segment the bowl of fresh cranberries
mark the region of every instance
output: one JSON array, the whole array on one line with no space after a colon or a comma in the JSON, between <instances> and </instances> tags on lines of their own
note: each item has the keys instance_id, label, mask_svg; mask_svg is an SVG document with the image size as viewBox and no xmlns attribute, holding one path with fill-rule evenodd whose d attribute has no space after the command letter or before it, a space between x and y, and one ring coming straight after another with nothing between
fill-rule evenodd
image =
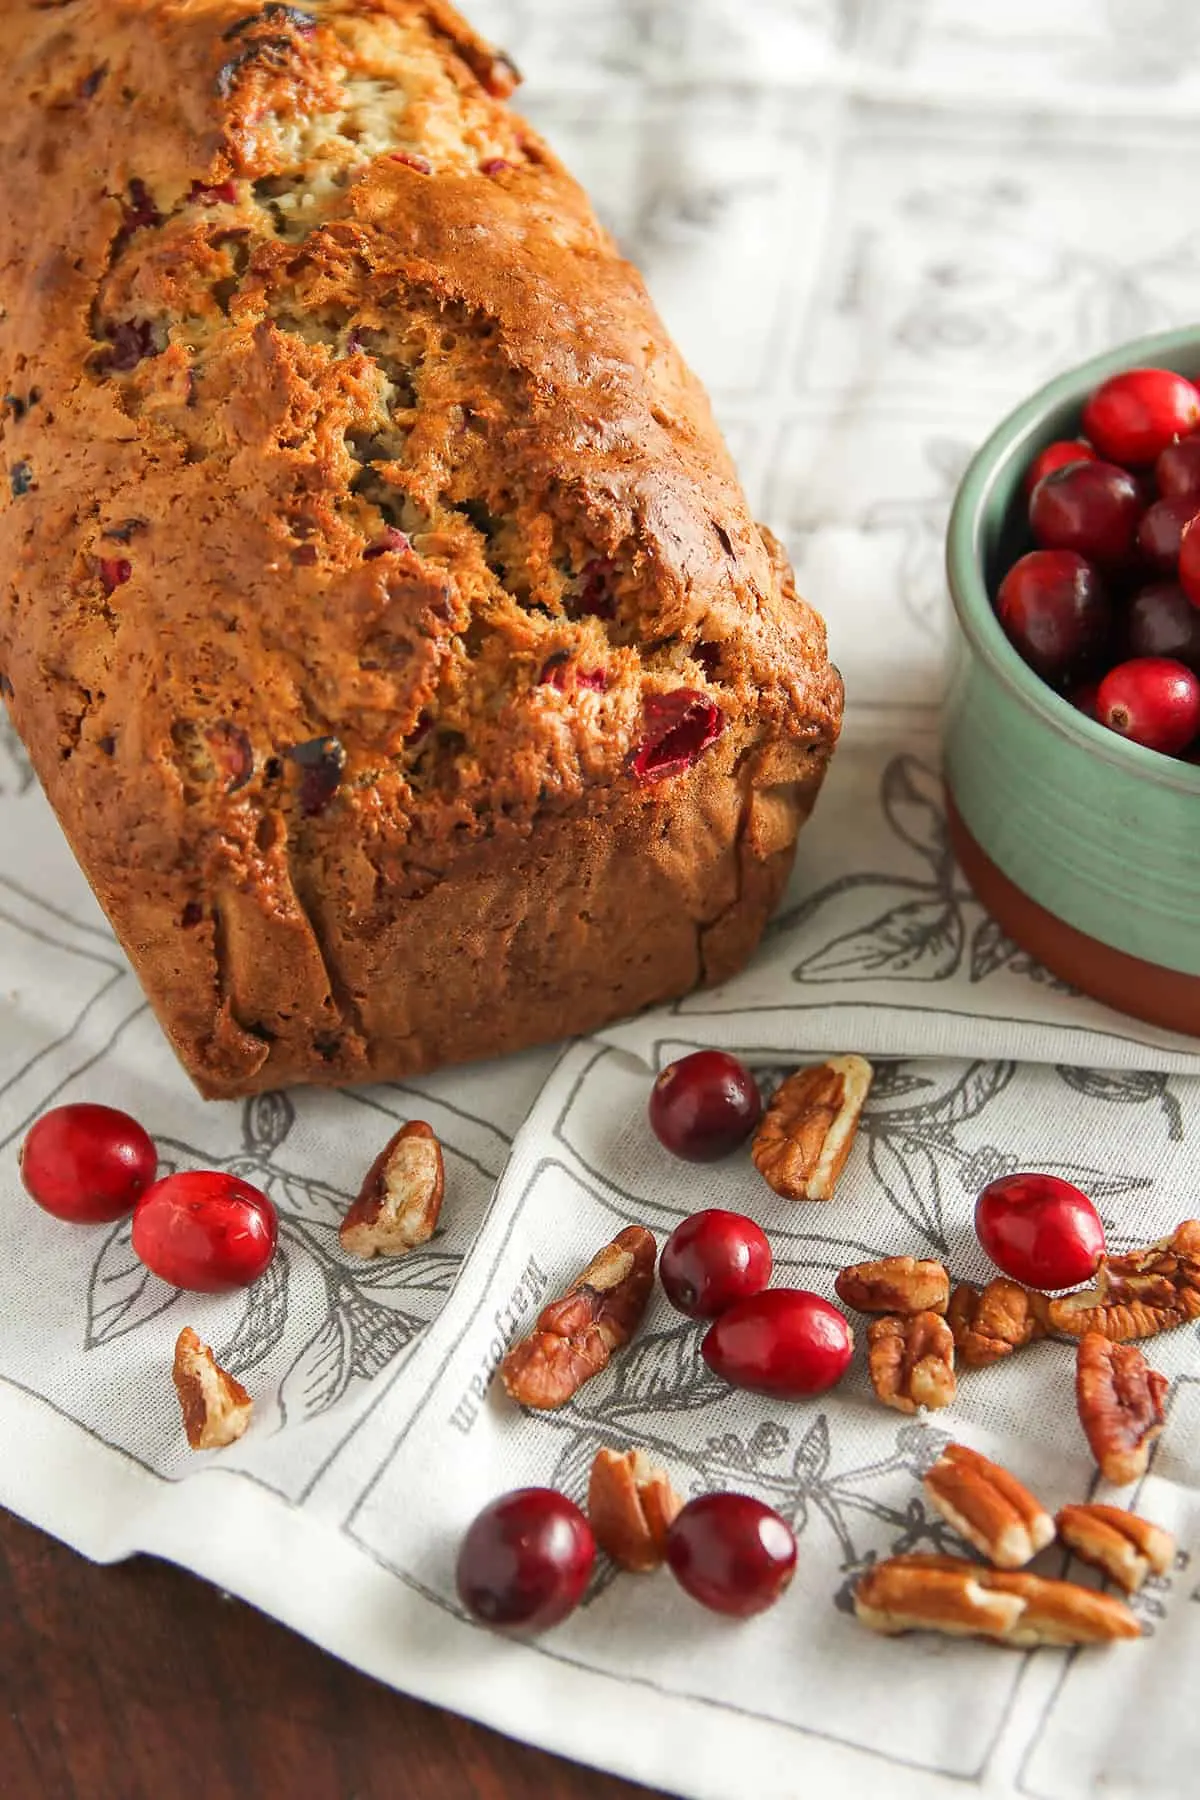
<instances>
[{"instance_id":1,"label":"bowl of fresh cranberries","mask_svg":"<svg viewBox=\"0 0 1200 1800\"><path fill-rule=\"evenodd\" d=\"M961 631L943 721L950 836L975 893L1010 936L1058 976L1113 1007L1168 1029L1200 1036L1200 331L1200 327L1144 339L1093 360L1048 384L1003 422L978 452L959 488L949 525L946 566Z\"/></svg>"}]
</instances>

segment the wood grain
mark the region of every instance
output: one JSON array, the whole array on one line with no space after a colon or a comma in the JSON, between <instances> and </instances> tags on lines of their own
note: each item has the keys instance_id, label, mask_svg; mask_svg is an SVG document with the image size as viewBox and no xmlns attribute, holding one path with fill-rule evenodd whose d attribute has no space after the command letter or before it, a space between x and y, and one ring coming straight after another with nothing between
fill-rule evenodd
<instances>
[{"instance_id":1,"label":"wood grain","mask_svg":"<svg viewBox=\"0 0 1200 1800\"><path fill-rule=\"evenodd\" d=\"M145 1559L100 1569L26 1524L0 1512L0 1793L4 1800L397 1800L642 1800L651 1791L560 1760L387 1689L338 1662L260 1613L169 1565Z\"/></svg>"}]
</instances>

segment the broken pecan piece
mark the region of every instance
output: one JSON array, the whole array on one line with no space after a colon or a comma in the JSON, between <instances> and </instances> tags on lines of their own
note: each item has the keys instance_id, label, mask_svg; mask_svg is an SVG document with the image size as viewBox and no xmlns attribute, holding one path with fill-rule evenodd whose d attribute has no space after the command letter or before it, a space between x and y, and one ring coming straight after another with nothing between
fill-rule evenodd
<instances>
[{"instance_id":1,"label":"broken pecan piece","mask_svg":"<svg viewBox=\"0 0 1200 1800\"><path fill-rule=\"evenodd\" d=\"M405 1124L389 1141L370 1168L359 1195L343 1219L338 1236L345 1252L366 1258L378 1255L401 1255L427 1241L436 1227L444 1195L444 1167L441 1146L431 1127L420 1120Z\"/></svg>"},{"instance_id":2,"label":"broken pecan piece","mask_svg":"<svg viewBox=\"0 0 1200 1800\"><path fill-rule=\"evenodd\" d=\"M1133 1344L1114 1343L1097 1331L1088 1332L1081 1338L1077 1352L1076 1391L1078 1414L1095 1461L1105 1479L1115 1485L1129 1485L1146 1471L1151 1443L1161 1434L1165 1424L1164 1401L1170 1385L1166 1377L1149 1368L1141 1351Z\"/></svg>"},{"instance_id":3,"label":"broken pecan piece","mask_svg":"<svg viewBox=\"0 0 1200 1800\"><path fill-rule=\"evenodd\" d=\"M597 1542L616 1563L628 1570L642 1572L654 1570L664 1561L667 1531L684 1504L673 1488L665 1471L655 1466L640 1449L622 1452L601 1448L594 1459L589 1482L587 1512Z\"/></svg>"},{"instance_id":4,"label":"broken pecan piece","mask_svg":"<svg viewBox=\"0 0 1200 1800\"><path fill-rule=\"evenodd\" d=\"M966 1283L958 1285L951 1296L947 1315L960 1359L965 1366L984 1367L1012 1354L1014 1350L1045 1336L1049 1328L1047 1297L1004 1276L991 1280L981 1291Z\"/></svg>"},{"instance_id":5,"label":"broken pecan piece","mask_svg":"<svg viewBox=\"0 0 1200 1800\"><path fill-rule=\"evenodd\" d=\"M895 1256L845 1267L836 1277L835 1290L844 1303L861 1312L912 1314L923 1312L945 1314L950 1296L950 1279L945 1265L938 1261L914 1259L910 1256Z\"/></svg>"},{"instance_id":6,"label":"broken pecan piece","mask_svg":"<svg viewBox=\"0 0 1200 1800\"><path fill-rule=\"evenodd\" d=\"M956 1636L980 1636L1017 1647L1085 1645L1141 1636L1137 1620L1122 1601L1076 1584L1030 1574L995 1570L953 1557L914 1554L898 1556L872 1566L859 1581L853 1600L859 1621L880 1633L894 1634L912 1630L932 1630Z\"/></svg>"},{"instance_id":7,"label":"broken pecan piece","mask_svg":"<svg viewBox=\"0 0 1200 1800\"><path fill-rule=\"evenodd\" d=\"M1101 1504L1076 1504L1061 1508L1056 1520L1059 1538L1076 1556L1102 1570L1129 1593L1137 1592L1149 1574L1163 1575L1171 1568L1177 1547L1171 1533L1123 1509Z\"/></svg>"},{"instance_id":8,"label":"broken pecan piece","mask_svg":"<svg viewBox=\"0 0 1200 1800\"><path fill-rule=\"evenodd\" d=\"M224 1447L241 1438L249 1424L254 1404L245 1388L231 1375L217 1364L211 1348L201 1341L194 1329L186 1326L179 1334L175 1349L172 1376L182 1410L184 1427L190 1447L195 1450Z\"/></svg>"},{"instance_id":9,"label":"broken pecan piece","mask_svg":"<svg viewBox=\"0 0 1200 1800\"><path fill-rule=\"evenodd\" d=\"M925 1490L936 1509L961 1536L999 1568L1019 1569L1055 1538L1054 1520L1032 1493L1005 1469L962 1444L949 1444L924 1477Z\"/></svg>"},{"instance_id":10,"label":"broken pecan piece","mask_svg":"<svg viewBox=\"0 0 1200 1800\"><path fill-rule=\"evenodd\" d=\"M777 1194L792 1200L830 1200L853 1142L872 1077L871 1065L860 1056L835 1056L818 1065L801 1069L786 1078L771 1100L753 1140L752 1158L760 1173Z\"/></svg>"},{"instance_id":11,"label":"broken pecan piece","mask_svg":"<svg viewBox=\"0 0 1200 1800\"><path fill-rule=\"evenodd\" d=\"M868 1331L868 1367L875 1394L884 1404L905 1413L915 1413L919 1408L940 1409L952 1404L956 1391L953 1336L945 1320L933 1311L926 1311L904 1316L887 1316L872 1321Z\"/></svg>"},{"instance_id":12,"label":"broken pecan piece","mask_svg":"<svg viewBox=\"0 0 1200 1800\"><path fill-rule=\"evenodd\" d=\"M1077 1336L1096 1330L1115 1343L1152 1336L1200 1317L1200 1220L1186 1220L1168 1237L1137 1251L1100 1259L1093 1287L1056 1298L1050 1303L1049 1318L1052 1328Z\"/></svg>"},{"instance_id":13,"label":"broken pecan piece","mask_svg":"<svg viewBox=\"0 0 1200 1800\"><path fill-rule=\"evenodd\" d=\"M642 1226L630 1226L602 1249L562 1297L544 1307L531 1334L510 1348L498 1370L509 1395L524 1406L551 1410L566 1403L589 1379L603 1371L613 1352L628 1342L642 1320L653 1284L657 1250L654 1235Z\"/></svg>"}]
</instances>

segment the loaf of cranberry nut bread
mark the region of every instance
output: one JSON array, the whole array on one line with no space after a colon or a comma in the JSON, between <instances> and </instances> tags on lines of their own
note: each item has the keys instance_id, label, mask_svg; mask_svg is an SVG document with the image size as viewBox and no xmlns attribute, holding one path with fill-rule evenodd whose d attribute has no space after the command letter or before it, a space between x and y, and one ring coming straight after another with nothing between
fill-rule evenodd
<instances>
[{"instance_id":1,"label":"loaf of cranberry nut bread","mask_svg":"<svg viewBox=\"0 0 1200 1800\"><path fill-rule=\"evenodd\" d=\"M4 694L42 783L178 1054L205 1095L232 1096L290 1082L383 1080L584 1030L733 973L752 951L783 882L838 731L841 691L818 617L795 596L785 558L751 519L703 394L669 342L641 284L546 146L505 104L516 74L443 0L4 0L0 33L6 92L0 121L1 661Z\"/></svg>"}]
</instances>

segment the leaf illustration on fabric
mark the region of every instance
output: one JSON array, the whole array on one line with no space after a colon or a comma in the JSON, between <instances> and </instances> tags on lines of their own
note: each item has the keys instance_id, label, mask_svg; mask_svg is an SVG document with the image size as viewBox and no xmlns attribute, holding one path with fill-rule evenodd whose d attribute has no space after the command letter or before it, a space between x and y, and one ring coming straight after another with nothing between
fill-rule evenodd
<instances>
[{"instance_id":1,"label":"leaf illustration on fabric","mask_svg":"<svg viewBox=\"0 0 1200 1800\"><path fill-rule=\"evenodd\" d=\"M336 1403L345 1392L352 1374L353 1332L347 1313L339 1306L329 1312L299 1353L280 1386L279 1405L283 1424L296 1424L323 1413Z\"/></svg>"},{"instance_id":2,"label":"leaf illustration on fabric","mask_svg":"<svg viewBox=\"0 0 1200 1800\"><path fill-rule=\"evenodd\" d=\"M829 1465L831 1449L827 1417L821 1413L806 1433L797 1450L793 1464L793 1474L805 1484L811 1484L823 1477Z\"/></svg>"},{"instance_id":3,"label":"leaf illustration on fabric","mask_svg":"<svg viewBox=\"0 0 1200 1800\"><path fill-rule=\"evenodd\" d=\"M1056 1073L1067 1086L1084 1095L1111 1104L1146 1104L1158 1102L1168 1122L1168 1136L1171 1141L1182 1141L1184 1134L1183 1115L1179 1101L1169 1088L1170 1077L1164 1073L1148 1071L1113 1071L1084 1069L1061 1065L1056 1067Z\"/></svg>"},{"instance_id":4,"label":"leaf illustration on fabric","mask_svg":"<svg viewBox=\"0 0 1200 1800\"><path fill-rule=\"evenodd\" d=\"M1037 1166L1039 1171L1058 1176L1079 1187L1093 1200L1108 1198L1153 1188L1153 1177L1117 1172L1071 1162L1039 1159Z\"/></svg>"},{"instance_id":5,"label":"leaf illustration on fabric","mask_svg":"<svg viewBox=\"0 0 1200 1800\"><path fill-rule=\"evenodd\" d=\"M629 1410L637 1412L650 1407L666 1412L699 1408L728 1396L728 1386L709 1370L699 1355L700 1334L686 1325L640 1339L614 1360L615 1381L602 1409L608 1415Z\"/></svg>"},{"instance_id":6,"label":"leaf illustration on fabric","mask_svg":"<svg viewBox=\"0 0 1200 1800\"><path fill-rule=\"evenodd\" d=\"M598 1450L604 1446L604 1437L600 1432L586 1431L572 1435L555 1466L549 1485L582 1506L586 1499L591 1468Z\"/></svg>"},{"instance_id":7,"label":"leaf illustration on fabric","mask_svg":"<svg viewBox=\"0 0 1200 1800\"><path fill-rule=\"evenodd\" d=\"M285 1248L280 1244L265 1272L247 1291L246 1309L234 1333L216 1353L217 1362L235 1375L239 1375L261 1363L270 1355L282 1338L287 1327L289 1262Z\"/></svg>"},{"instance_id":8,"label":"leaf illustration on fabric","mask_svg":"<svg viewBox=\"0 0 1200 1800\"><path fill-rule=\"evenodd\" d=\"M880 978L913 981L938 981L948 979L958 969L963 953L964 927L955 899L937 892L893 906L863 928L844 934L808 956L792 970L792 978L799 983L840 982Z\"/></svg>"},{"instance_id":9,"label":"leaf illustration on fabric","mask_svg":"<svg viewBox=\"0 0 1200 1800\"><path fill-rule=\"evenodd\" d=\"M274 1091L257 1095L245 1103L243 1115L243 1137L247 1153L269 1159L285 1140L294 1122L295 1114L292 1102L284 1092Z\"/></svg>"},{"instance_id":10,"label":"leaf illustration on fabric","mask_svg":"<svg viewBox=\"0 0 1200 1800\"><path fill-rule=\"evenodd\" d=\"M224 1165L229 1173L262 1189L286 1216L322 1227L329 1231L336 1231L350 1203L350 1198L324 1183L313 1179L296 1177L277 1169L255 1156L236 1156L228 1159Z\"/></svg>"},{"instance_id":11,"label":"leaf illustration on fabric","mask_svg":"<svg viewBox=\"0 0 1200 1800\"><path fill-rule=\"evenodd\" d=\"M877 1062L873 1068L870 1095L870 1104L898 1099L919 1091L927 1090L934 1086L932 1078L916 1074L909 1065L897 1062Z\"/></svg>"},{"instance_id":12,"label":"leaf illustration on fabric","mask_svg":"<svg viewBox=\"0 0 1200 1800\"><path fill-rule=\"evenodd\" d=\"M950 858L940 775L911 755L902 755L889 762L882 777L881 790L882 809L895 834L930 862L938 875Z\"/></svg>"},{"instance_id":13,"label":"leaf illustration on fabric","mask_svg":"<svg viewBox=\"0 0 1200 1800\"><path fill-rule=\"evenodd\" d=\"M358 1295L343 1302L351 1325L353 1342L351 1362L353 1374L371 1378L380 1373L409 1345L422 1327L422 1322L405 1313L378 1304Z\"/></svg>"},{"instance_id":14,"label":"leaf illustration on fabric","mask_svg":"<svg viewBox=\"0 0 1200 1800\"><path fill-rule=\"evenodd\" d=\"M875 889L892 896L901 892L922 896L930 894L929 881L872 872L855 872L838 878L773 917L763 937L794 936L823 908L830 907L852 895Z\"/></svg>"},{"instance_id":15,"label":"leaf illustration on fabric","mask_svg":"<svg viewBox=\"0 0 1200 1800\"><path fill-rule=\"evenodd\" d=\"M924 1144L902 1134L878 1134L872 1131L870 1135L869 1162L872 1171L900 1215L935 1248L944 1253L947 1247L941 1223L941 1202L939 1168L933 1154Z\"/></svg>"},{"instance_id":16,"label":"leaf illustration on fabric","mask_svg":"<svg viewBox=\"0 0 1200 1800\"><path fill-rule=\"evenodd\" d=\"M134 1253L131 1242L131 1222L128 1218L119 1222L108 1235L93 1268L89 1284L84 1349L92 1349L121 1337L169 1309L180 1297L180 1292L154 1275Z\"/></svg>"},{"instance_id":17,"label":"leaf illustration on fabric","mask_svg":"<svg viewBox=\"0 0 1200 1800\"><path fill-rule=\"evenodd\" d=\"M978 982L1008 965L1010 959L1018 948L1015 943L990 916L984 916L973 934L970 953L970 981Z\"/></svg>"},{"instance_id":18,"label":"leaf illustration on fabric","mask_svg":"<svg viewBox=\"0 0 1200 1800\"><path fill-rule=\"evenodd\" d=\"M925 1122L947 1127L952 1127L979 1116L990 1103L1010 1085L1017 1072L1017 1063L1010 1061L978 1061L969 1065L963 1074L941 1098L922 1107L888 1114L885 1122L900 1121L909 1116L918 1117Z\"/></svg>"},{"instance_id":19,"label":"leaf illustration on fabric","mask_svg":"<svg viewBox=\"0 0 1200 1800\"><path fill-rule=\"evenodd\" d=\"M449 1292L461 1263L459 1255L443 1251L415 1250L401 1257L374 1259L357 1270L358 1286L364 1292L391 1292L445 1294Z\"/></svg>"}]
</instances>

